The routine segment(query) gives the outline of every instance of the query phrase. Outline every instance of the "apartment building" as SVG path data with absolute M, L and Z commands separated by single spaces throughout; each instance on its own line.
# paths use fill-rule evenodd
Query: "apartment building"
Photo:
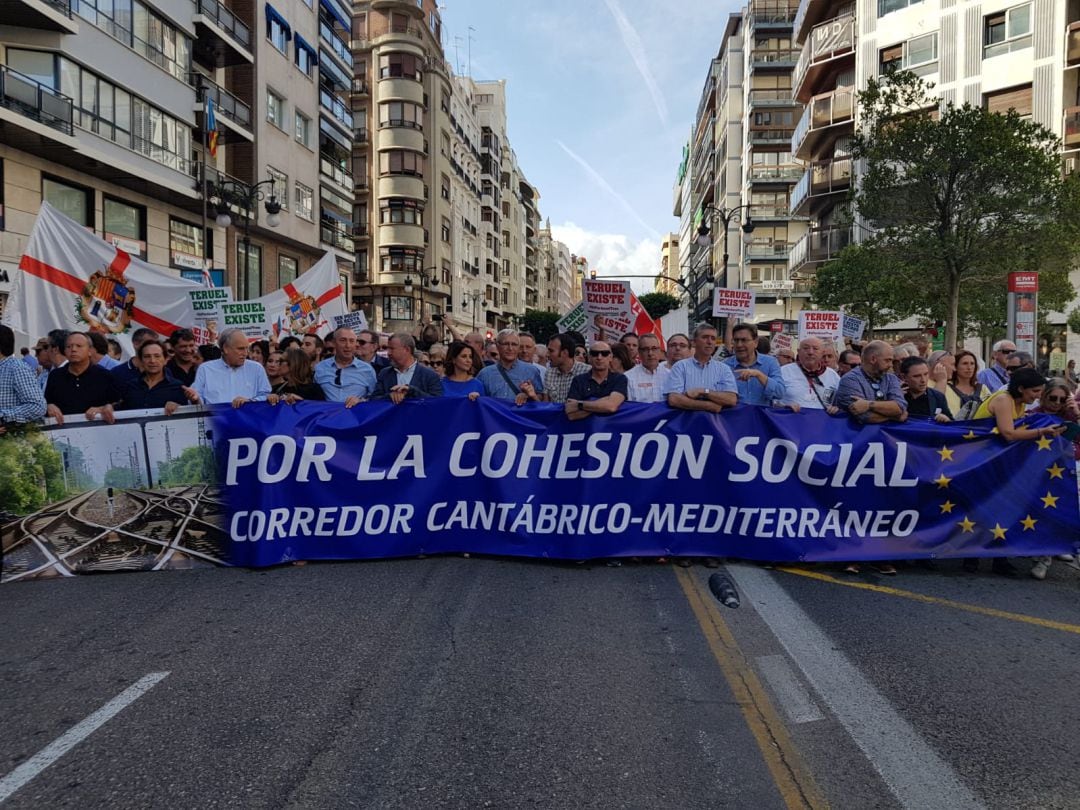
M 5 4 L 0 32 L 0 271 L 12 279 L 41 202 L 46 201 L 122 249 L 183 275 L 197 277 L 209 265 L 218 284 L 231 284 L 238 298 L 255 297 L 287 283 L 320 258 L 324 249 L 336 251 L 346 281 L 351 274 L 353 246 L 337 237 L 351 217 L 351 189 L 327 181 L 318 150 L 335 95 L 351 81 L 351 65 L 340 57 L 333 37 L 348 18 L 334 0 L 293 0 L 279 8 L 237 0 L 230 6 L 214 0 L 21 0 Z M 219 134 L 216 157 L 204 147 L 206 98 L 213 99 Z M 271 228 L 251 190 L 281 203 L 280 224 Z M 224 229 L 214 223 L 218 207 L 229 213 L 233 224 Z M 351 144 L 351 128 L 340 126 L 335 134 Z
M 668 233 L 664 238 L 661 245 L 660 270 L 654 282 L 654 288 L 656 292 L 660 292 L 676 296 L 680 296 L 680 287 L 673 279 L 678 279 L 679 257 L 679 236 L 674 233 Z
M 757 1 L 729 17 L 717 56 L 711 62 L 676 187 L 675 215 L 681 217 L 678 238 L 679 271 L 677 275 L 690 290 L 692 318 L 699 320 L 711 315 L 711 289 L 715 286 L 747 287 L 758 292 L 757 320 L 792 319 L 808 295 L 788 278 L 787 260 L 790 244 L 805 231 L 807 217 L 789 212 L 791 190 L 803 172 L 790 153 L 790 140 L 799 109 L 791 88 L 797 52 L 792 48 L 791 35 L 795 9 L 794 3 Z M 697 230 L 703 223 L 710 228 L 710 240 L 699 240 Z M 711 208 L 735 213 L 728 217 L 725 237 L 723 219 Z
M 960 0 L 802 0 L 794 24 L 795 43 L 802 48 L 793 80 L 795 96 L 805 107 L 791 140 L 792 153 L 807 166 L 791 200 L 791 211 L 811 217 L 812 227 L 790 252 L 789 269 L 804 277 L 860 236 L 839 208 L 858 172 L 850 157 L 850 140 L 858 120 L 857 95 L 870 78 L 898 68 L 913 71 L 934 84 L 943 103 L 968 103 L 998 112 L 1013 108 L 1049 128 L 1063 139 L 1063 168 L 1075 172 L 1080 148 L 1080 0 L 1056 0 L 964 2 Z

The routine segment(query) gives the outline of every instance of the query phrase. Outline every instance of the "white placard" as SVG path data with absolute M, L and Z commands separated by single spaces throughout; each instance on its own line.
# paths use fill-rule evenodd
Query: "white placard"
M 756 297 L 754 290 L 718 288 L 714 290 L 712 315 L 716 317 L 732 317 L 744 319 L 753 317 L 755 311 Z

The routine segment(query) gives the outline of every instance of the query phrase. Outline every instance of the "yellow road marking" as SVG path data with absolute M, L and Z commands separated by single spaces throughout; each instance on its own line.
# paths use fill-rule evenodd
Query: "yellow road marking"
M 783 722 L 720 613 L 719 608 L 701 583 L 688 570 L 676 568 L 675 572 L 712 652 L 722 671 L 786 806 L 791 809 L 814 810 L 828 808 L 828 804 L 802 759 Z
M 875 584 L 842 580 L 819 572 L 783 566 L 777 566 L 776 570 L 838 585 L 890 595 L 930 604 L 943 606 L 974 613 L 1080 635 L 1080 625 L 1071 624 L 960 602 L 953 600 Z

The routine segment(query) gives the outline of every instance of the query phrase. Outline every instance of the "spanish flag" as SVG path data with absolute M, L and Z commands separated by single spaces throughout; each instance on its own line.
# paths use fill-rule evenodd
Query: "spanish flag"
M 206 127 L 208 138 L 208 145 L 209 155 L 216 158 L 217 152 L 218 133 L 215 113 L 213 99 L 207 96 L 206 105 Z

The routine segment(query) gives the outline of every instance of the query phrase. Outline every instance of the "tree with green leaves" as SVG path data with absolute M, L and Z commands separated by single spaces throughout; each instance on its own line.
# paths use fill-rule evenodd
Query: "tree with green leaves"
M 214 483 L 217 477 L 214 454 L 211 448 L 203 446 L 186 447 L 179 456 L 170 462 L 160 462 L 156 483 L 160 486 L 173 486 L 185 484 Z
M 538 344 L 546 344 L 558 331 L 556 324 L 561 317 L 560 313 L 543 310 L 527 309 L 524 314 L 519 320 L 519 328 L 532 334 Z
M 905 318 L 914 313 L 913 306 L 918 304 L 902 295 L 895 278 L 904 269 L 892 266 L 886 253 L 861 244 L 856 244 L 845 247 L 836 258 L 823 266 L 816 274 L 811 299 L 823 309 L 838 310 L 842 308 L 848 313 L 865 321 L 868 332 L 889 322 Z
M 678 297 L 665 292 L 654 292 L 644 294 L 638 297 L 638 301 L 653 320 L 657 320 L 666 314 L 681 307 L 682 303 Z
M 1012 271 L 1039 270 L 1044 305 L 1062 307 L 1075 295 L 1066 275 L 1080 253 L 1080 179 L 1062 177 L 1059 141 L 1047 128 L 1010 110 L 1007 114 L 991 113 L 977 106 L 939 103 L 931 85 L 909 72 L 896 72 L 871 81 L 859 97 L 862 124 L 853 141 L 853 153 L 865 168 L 853 200 L 858 226 L 866 229 L 864 248 L 888 266 L 901 300 L 911 300 L 910 313 L 947 322 L 946 345 L 955 346 L 959 332 L 985 327 L 986 321 L 1003 322 L 1007 274 Z

